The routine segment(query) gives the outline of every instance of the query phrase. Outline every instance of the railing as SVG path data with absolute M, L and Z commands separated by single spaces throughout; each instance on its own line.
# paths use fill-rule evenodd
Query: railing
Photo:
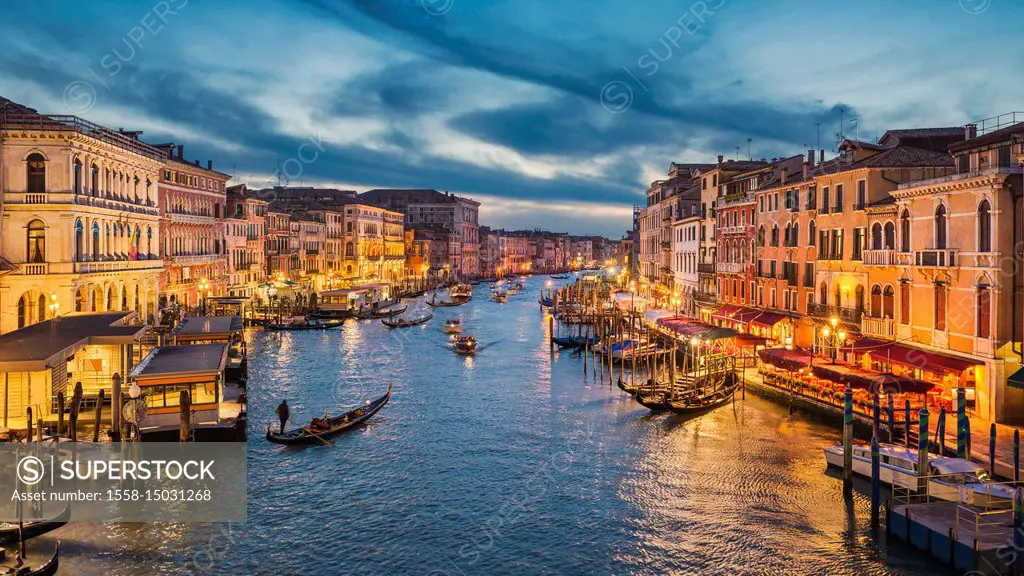
M 776 272 L 766 271 L 763 270 L 757 274 L 758 277 L 768 279 L 774 279 L 776 276 Z
M 28 263 L 21 266 L 21 270 L 24 275 L 43 275 L 47 274 L 48 267 L 46 263 Z
M 928 267 L 954 267 L 958 266 L 957 259 L 959 249 L 929 249 L 916 251 L 909 253 L 900 253 L 898 259 L 900 265 L 910 265 Z
M 171 256 L 172 261 L 177 264 L 190 265 L 215 262 L 221 259 L 226 259 L 226 255 L 214 254 L 197 254 L 195 255 L 179 255 Z
M 168 158 L 163 150 L 148 145 L 129 135 L 86 121 L 75 116 L 61 115 L 17 114 L 2 114 L 0 118 L 0 129 L 39 130 L 65 132 L 74 132 L 109 143 L 162 162 Z
M 203 224 L 216 224 L 217 219 L 211 215 L 197 214 L 188 214 L 177 212 L 172 212 L 168 214 L 171 222 L 180 223 Z
M 75 273 L 92 273 L 134 270 L 159 269 L 163 269 L 163 261 L 158 259 L 152 260 L 122 260 L 108 261 L 86 262 L 74 262 Z
M 716 271 L 716 263 L 698 263 L 698 273 L 709 274 L 714 274 Z
M 719 273 L 744 273 L 750 265 L 747 263 L 724 262 L 716 264 Z
M 747 230 L 747 225 L 737 225 L 735 226 L 723 226 L 718 229 L 718 233 L 723 235 L 728 234 L 745 234 Z
M 864 334 L 889 338 L 895 338 L 895 321 L 891 318 L 877 318 L 863 315 L 861 329 Z
M 896 254 L 895 250 L 889 249 L 875 249 L 873 250 L 863 250 L 863 262 L 865 265 L 878 266 L 896 266 Z
M 694 293 L 694 298 L 699 301 L 707 303 L 713 303 L 717 301 L 717 295 L 710 292 L 706 292 L 698 291 Z
M 817 317 L 826 318 L 836 317 L 845 322 L 851 323 L 859 325 L 861 322 L 863 311 L 858 309 L 820 304 L 812 304 L 808 306 L 808 315 Z

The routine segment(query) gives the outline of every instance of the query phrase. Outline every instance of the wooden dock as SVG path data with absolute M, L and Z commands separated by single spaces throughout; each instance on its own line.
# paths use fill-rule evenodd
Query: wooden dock
M 1013 560 L 1021 553 L 1014 550 L 1012 510 L 985 512 L 967 507 L 955 502 L 929 502 L 925 503 L 892 506 L 887 515 L 886 527 L 889 534 L 959 570 L 974 575 L 1008 576 L 1014 574 Z

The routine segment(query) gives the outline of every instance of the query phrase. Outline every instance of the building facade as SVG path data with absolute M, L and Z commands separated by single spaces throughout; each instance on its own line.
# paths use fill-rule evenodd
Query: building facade
M 267 243 L 273 241 L 268 239 L 268 218 L 267 210 L 269 202 L 249 192 L 247 186 L 243 184 L 226 188 L 226 196 L 225 241 L 227 245 L 226 252 L 229 278 L 227 288 L 227 295 L 251 298 L 260 296 L 260 289 L 267 281 Z

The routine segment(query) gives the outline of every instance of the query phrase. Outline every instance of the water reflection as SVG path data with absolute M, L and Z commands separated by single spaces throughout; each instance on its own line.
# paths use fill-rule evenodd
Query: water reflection
M 537 309 L 540 281 L 533 278 L 528 289 L 502 306 L 480 295 L 464 307 L 435 310 L 434 320 L 418 328 L 389 330 L 376 321 L 349 322 L 339 331 L 253 334 L 250 388 L 249 521 L 226 532 L 222 525 L 72 525 L 55 533 L 66 541 L 65 571 L 79 575 L 182 574 L 201 557 L 217 575 L 362 573 L 403 575 L 638 574 L 934 574 L 942 568 L 903 549 L 870 539 L 866 499 L 861 491 L 849 508 L 843 502 L 840 482 L 824 474 L 823 447 L 836 442 L 836 431 L 787 414 L 785 409 L 751 396 L 696 419 L 650 414 L 633 402 L 571 351 L 549 351 L 546 319 Z M 295 418 L 303 419 L 378 396 L 390 382 L 395 387 L 391 403 L 366 426 L 334 439 L 335 447 L 288 449 L 266 443 L 255 423 L 270 420 L 279 399 L 288 397 Z M 482 344 L 476 356 L 455 355 L 440 326 L 455 316 Z M 33 545 L 53 547 L 48 536 Z

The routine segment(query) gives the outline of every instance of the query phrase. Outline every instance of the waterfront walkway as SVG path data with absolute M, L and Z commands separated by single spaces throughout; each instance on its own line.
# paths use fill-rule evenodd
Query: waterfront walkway
M 997 476 L 1013 479 L 1013 440 L 1014 432 L 1023 428 L 996 423 L 996 432 L 995 469 Z M 989 439 L 992 422 L 978 416 L 969 416 L 971 435 L 971 459 L 989 469 Z M 756 387 L 770 388 L 787 394 L 788 391 L 765 383 L 757 368 L 750 367 L 743 370 L 746 381 Z M 947 451 L 956 449 L 956 416 L 955 412 L 946 416 L 945 431 Z M 936 436 L 939 419 L 939 413 L 931 410 L 929 420 L 930 436 L 933 442 Z M 841 413 L 842 406 L 835 406 L 836 410 Z M 883 414 L 882 421 L 884 426 L 885 418 Z

